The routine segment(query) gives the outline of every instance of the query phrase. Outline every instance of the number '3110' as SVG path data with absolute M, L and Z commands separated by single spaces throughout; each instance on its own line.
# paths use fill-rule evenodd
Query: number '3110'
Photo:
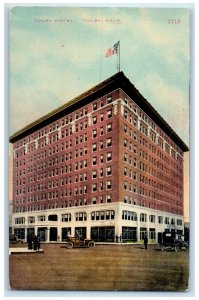
M 168 24 L 180 24 L 180 19 L 168 19 Z

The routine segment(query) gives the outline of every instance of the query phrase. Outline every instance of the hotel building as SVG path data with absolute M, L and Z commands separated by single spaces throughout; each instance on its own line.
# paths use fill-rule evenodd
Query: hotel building
M 10 137 L 10 141 L 13 145 L 13 198 L 12 231 L 20 238 L 26 240 L 28 234 L 39 234 L 42 241 L 64 241 L 68 232 L 73 236 L 77 231 L 87 238 L 92 238 L 96 241 L 113 241 L 118 237 L 122 237 L 123 241 L 130 241 L 139 242 L 143 239 L 144 233 L 148 234 L 149 242 L 156 242 L 158 238 L 158 233 L 168 229 L 183 234 L 184 223 L 183 218 L 183 153 L 189 149 L 175 132 L 126 77 L 122 71 L 111 77 L 17 132 Z

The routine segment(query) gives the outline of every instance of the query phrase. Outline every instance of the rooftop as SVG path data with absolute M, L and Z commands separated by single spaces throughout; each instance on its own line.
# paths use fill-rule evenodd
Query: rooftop
M 181 150 L 185 152 L 189 150 L 187 146 L 169 125 L 152 106 L 141 94 L 129 80 L 122 71 L 112 76 L 71 100 L 54 110 L 31 123 L 26 126 L 13 134 L 9 139 L 10 143 L 14 143 L 19 140 L 39 129 L 73 111 L 93 101 L 97 98 L 101 97 L 105 94 L 107 94 L 116 89 L 120 88 L 133 99 L 133 101 L 141 107 L 147 114 L 174 142 L 178 145 Z

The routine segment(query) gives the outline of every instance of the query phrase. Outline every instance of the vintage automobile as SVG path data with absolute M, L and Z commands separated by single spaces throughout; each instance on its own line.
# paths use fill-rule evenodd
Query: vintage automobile
M 161 251 L 164 251 L 173 250 L 176 252 L 179 250 L 188 250 L 189 248 L 189 247 L 188 243 L 184 241 L 183 236 L 184 235 L 180 235 L 174 232 L 163 232 L 159 237 L 158 239 L 159 241 Z
M 95 246 L 95 242 L 91 239 L 85 239 L 79 235 L 77 234 L 75 234 L 75 237 L 72 237 L 68 236 L 66 240 L 66 248 L 70 249 L 76 247 L 86 247 L 91 248 Z
M 20 239 L 19 239 L 17 235 L 11 234 L 9 236 L 9 243 L 22 243 L 24 242 Z

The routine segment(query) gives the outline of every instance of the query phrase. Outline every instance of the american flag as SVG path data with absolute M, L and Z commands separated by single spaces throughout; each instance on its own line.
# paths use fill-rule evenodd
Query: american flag
M 110 56 L 118 53 L 118 51 L 119 41 L 115 44 L 114 45 L 114 46 L 110 48 L 106 51 L 105 57 L 109 57 Z

